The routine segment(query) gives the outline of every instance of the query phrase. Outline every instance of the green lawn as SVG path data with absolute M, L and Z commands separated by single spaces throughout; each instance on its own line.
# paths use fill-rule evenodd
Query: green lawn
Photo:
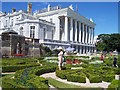
M 53 86 L 59 90 L 103 90 L 99 88 L 87 88 L 79 86 L 78 86 L 71 84 L 67 84 L 56 80 L 51 78 L 48 78 L 48 80 L 49 84 Z

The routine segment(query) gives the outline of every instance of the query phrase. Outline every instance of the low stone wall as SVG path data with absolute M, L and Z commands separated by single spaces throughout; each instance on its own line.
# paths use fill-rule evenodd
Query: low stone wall
M 38 56 L 40 56 L 40 52 L 39 48 L 34 48 L 34 51 L 33 48 L 29 48 L 27 56 L 33 56 L 33 55 L 37 57 Z M 6 57 L 4 56 L 10 56 L 11 55 L 10 52 L 10 47 L 4 47 L 0 48 L 2 49 L 2 56 Z

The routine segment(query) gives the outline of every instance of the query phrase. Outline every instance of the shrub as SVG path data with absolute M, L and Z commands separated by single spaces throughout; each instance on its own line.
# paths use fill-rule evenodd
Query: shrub
M 56 70 L 56 76 L 62 79 L 66 79 L 67 77 L 65 76 L 67 76 L 64 70 Z
M 19 70 L 30 67 L 38 66 L 40 64 L 35 64 L 31 65 L 14 65 L 2 66 L 2 72 L 15 72 L 15 71 Z
M 115 74 L 120 75 L 120 68 L 116 68 L 118 69 L 113 69 L 115 70 Z
M 118 57 L 117 64 L 120 69 L 120 55 L 118 55 Z
M 7 75 L 3 77 L 2 78 L 2 86 L 3 90 L 6 89 L 4 90 L 12 88 L 12 90 L 14 90 L 16 88 L 25 88 L 25 86 L 17 84 L 14 79 L 11 78 L 15 75 Z
M 45 58 L 43 57 L 39 57 L 38 60 L 43 60 Z
M 115 75 L 103 75 L 102 80 L 107 82 L 111 82 L 115 77 Z
M 87 68 L 88 66 L 88 64 L 83 64 L 81 65 L 83 68 Z
M 86 81 L 86 77 L 81 75 L 74 74 L 71 74 L 67 75 L 67 81 L 77 82 L 81 83 L 85 83 Z
M 49 67 L 43 66 L 45 67 L 37 66 L 39 67 L 34 67 L 22 69 L 23 70 L 16 71 L 15 76 L 15 78 L 11 80 L 11 79 L 8 78 L 3 80 L 6 82 L 3 82 L 4 87 L 17 88 L 15 87 L 20 88 L 27 88 L 27 89 L 31 88 L 37 90 L 41 89 L 45 90 L 43 89 L 48 89 L 48 81 L 45 79 L 41 77 L 35 75 L 43 74 L 47 72 L 50 72 L 55 71 L 55 67 L 53 66 L 54 67 Z M 6 78 L 6 76 L 3 77 Z
M 28 82 L 33 85 L 33 86 L 35 90 L 40 90 L 38 89 L 42 90 L 40 89 L 47 90 L 48 90 L 48 80 L 44 79 L 46 78 L 39 77 L 35 77 L 35 78 L 30 79 Z
M 98 57 L 92 57 L 91 60 L 100 60 L 100 58 Z
M 67 70 L 71 69 L 72 65 L 70 64 L 66 64 L 65 66 Z
M 107 90 L 120 90 L 120 80 L 114 80 L 116 79 L 112 80 L 111 84 L 109 85 Z
M 89 74 L 89 77 L 90 83 L 97 83 L 102 82 L 102 77 L 98 76 L 100 75 Z
M 79 76 L 75 74 L 69 74 L 67 77 L 67 81 L 78 82 L 78 80 Z
M 107 59 L 104 60 L 104 61 L 107 66 L 112 66 L 113 64 L 113 60 Z

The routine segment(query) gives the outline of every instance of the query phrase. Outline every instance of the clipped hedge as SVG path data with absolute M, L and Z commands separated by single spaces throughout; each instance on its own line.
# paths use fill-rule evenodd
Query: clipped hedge
M 67 81 L 77 82 L 81 83 L 85 83 L 86 81 L 86 77 L 81 75 L 73 74 L 71 74 L 67 76 Z
M 34 65 L 31 64 L 29 65 L 14 65 L 2 66 L 2 72 L 14 72 L 18 70 L 19 70 L 30 67 L 39 66 L 41 64 L 32 64 Z
M 30 83 L 34 88 L 35 89 L 39 89 L 37 90 L 41 89 L 48 90 L 48 86 L 49 88 L 48 84 L 48 80 L 44 78 L 40 77 L 36 77 L 31 79 L 27 82 Z
M 64 70 L 56 70 L 56 76 L 62 79 L 67 79 L 67 76 L 66 78 L 67 74 Z
M 102 82 L 102 77 L 98 75 L 95 75 L 89 74 L 89 77 L 90 83 L 97 83 Z
M 49 67 L 45 66 L 41 67 L 42 66 L 36 66 L 38 67 L 33 67 L 27 68 L 17 71 L 16 71 L 14 79 L 12 79 L 12 80 L 8 78 L 5 76 L 3 77 L 6 79 L 3 79 L 3 84 L 5 84 L 1 87 L 5 89 L 9 87 L 12 88 L 18 88 L 23 89 L 25 88 L 35 90 L 40 90 L 38 89 L 43 90 L 41 89 L 46 90 L 48 90 L 48 82 L 45 78 L 41 77 L 38 76 L 47 72 L 52 72 L 56 70 L 56 67 L 52 66 L 54 67 L 50 66 Z
M 107 74 L 109 75 L 104 75 L 102 76 L 102 80 L 106 82 L 111 82 L 115 77 L 115 75 L 111 75 Z
M 111 84 L 108 86 L 107 90 L 120 90 L 120 80 L 114 80 L 116 79 L 112 80 Z
M 9 89 L 10 90 L 12 87 L 12 90 L 16 89 L 17 88 L 25 88 L 25 86 L 17 84 L 13 78 L 11 78 L 15 76 L 13 75 L 7 75 L 3 77 L 2 78 L 2 88 L 3 90 L 6 89 L 4 90 Z
M 84 73 L 83 73 L 79 70 L 71 70 L 73 71 L 69 70 L 56 70 L 56 76 L 62 79 L 67 79 L 67 81 L 77 82 L 84 83 L 86 82 L 86 78 Z

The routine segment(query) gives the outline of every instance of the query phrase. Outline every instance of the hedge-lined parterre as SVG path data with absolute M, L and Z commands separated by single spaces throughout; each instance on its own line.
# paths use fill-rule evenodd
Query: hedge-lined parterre
M 48 90 L 48 81 L 42 77 L 39 77 L 39 75 L 46 73 L 55 71 L 56 69 L 56 67 L 54 66 L 48 66 L 50 67 L 43 66 L 45 67 L 41 66 L 36 66 L 38 67 L 33 67 L 27 68 L 17 71 L 16 72 L 14 76 L 4 76 L 2 80 L 2 87 L 3 89 L 10 88 L 14 88 L 12 89 L 17 88 L 23 88 L 23 89 L 25 88 L 38 90 L 41 89 Z

